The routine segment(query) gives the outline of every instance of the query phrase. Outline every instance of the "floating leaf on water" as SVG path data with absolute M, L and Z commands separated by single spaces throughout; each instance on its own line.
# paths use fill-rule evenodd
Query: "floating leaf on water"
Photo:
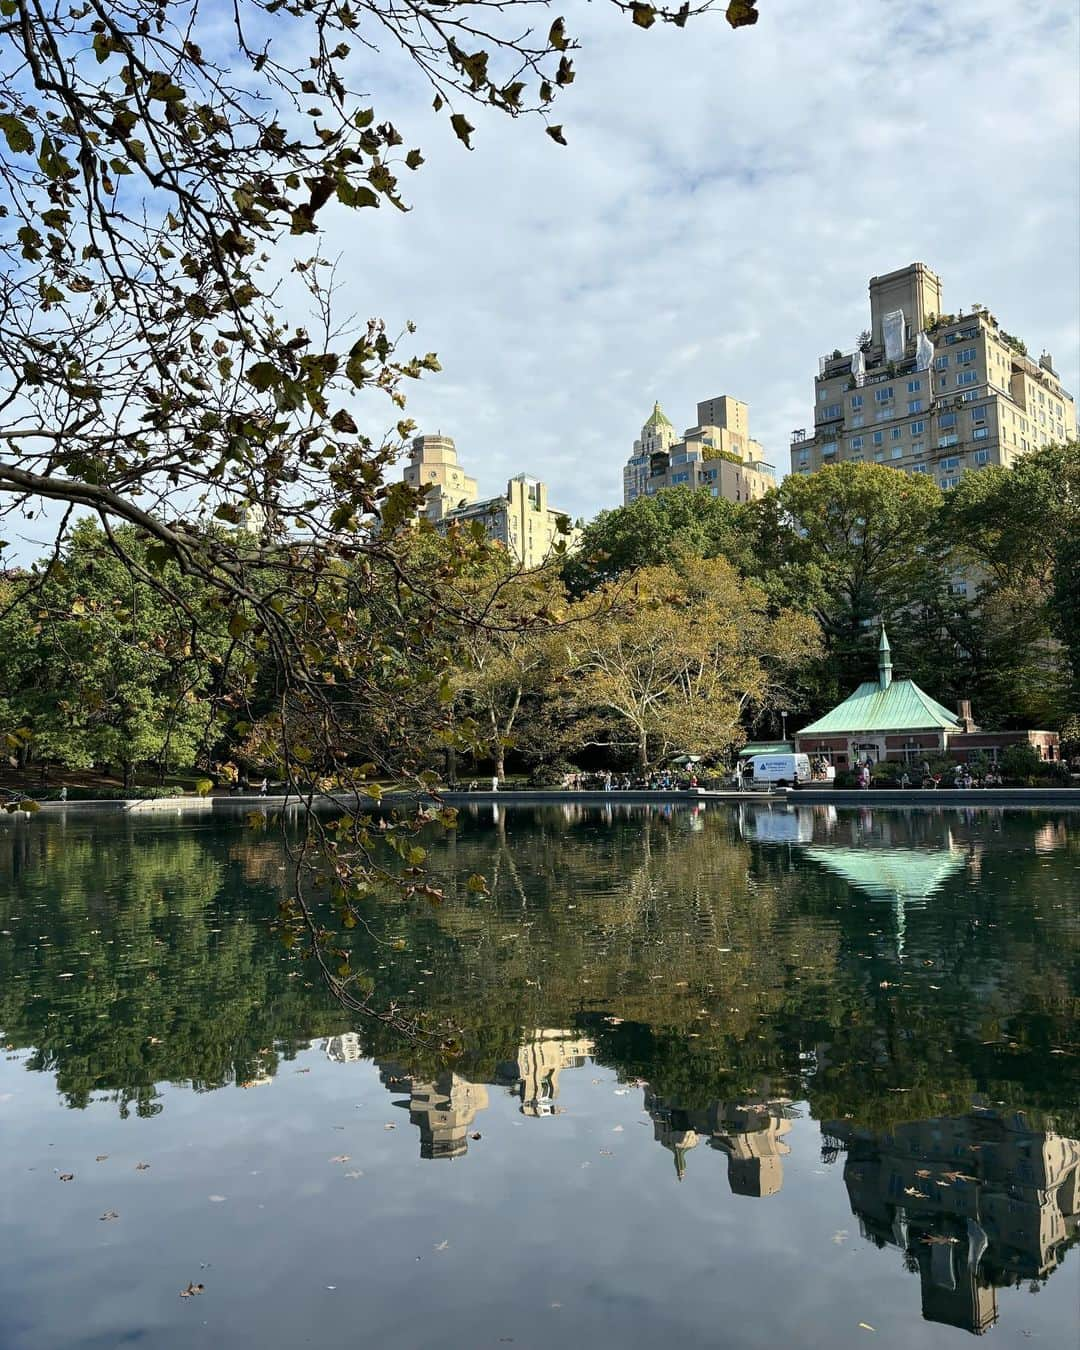
M 59 1180 L 63 1182 L 71 1182 L 74 1178 L 75 1173 L 59 1173 Z
M 136 1164 L 135 1170 L 140 1171 L 148 1170 L 150 1168 L 150 1164 L 144 1161 L 140 1161 L 140 1162 Z
M 118 1219 L 119 1213 L 111 1209 L 100 1216 L 100 1221 L 110 1221 Z
M 189 1298 L 200 1295 L 204 1292 L 204 1284 L 189 1282 L 188 1286 L 184 1289 L 180 1291 L 180 1298 Z
M 337 1155 L 330 1159 L 331 1163 L 339 1164 L 347 1162 L 351 1159 L 349 1155 Z

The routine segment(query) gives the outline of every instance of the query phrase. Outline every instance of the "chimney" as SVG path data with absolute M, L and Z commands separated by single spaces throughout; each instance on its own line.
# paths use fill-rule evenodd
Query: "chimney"
M 972 715 L 972 706 L 970 700 L 964 699 L 958 701 L 958 711 L 961 728 L 964 733 L 974 732 L 976 728 Z

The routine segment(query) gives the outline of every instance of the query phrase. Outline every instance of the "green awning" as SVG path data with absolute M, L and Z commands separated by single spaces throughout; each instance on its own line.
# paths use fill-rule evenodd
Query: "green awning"
M 765 754 L 782 754 L 793 753 L 794 747 L 793 742 L 764 742 L 762 743 L 749 743 L 738 752 L 739 758 Z

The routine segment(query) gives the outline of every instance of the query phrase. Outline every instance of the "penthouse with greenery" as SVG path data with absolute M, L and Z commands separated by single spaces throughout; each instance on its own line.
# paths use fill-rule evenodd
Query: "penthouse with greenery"
M 814 428 L 793 430 L 791 441 L 791 472 L 804 475 L 838 462 L 878 462 L 914 474 L 931 474 L 943 490 L 955 487 L 964 471 L 991 465 L 1010 467 L 1018 455 L 1045 445 L 1064 443 L 1076 437 L 1076 411 L 1073 397 L 1063 389 L 1049 353 L 1031 360 L 1022 341 L 1005 330 L 982 304 L 956 314 L 943 312 L 941 279 L 922 262 L 869 280 L 871 323 L 852 352 L 835 351 L 820 358 L 816 380 Z

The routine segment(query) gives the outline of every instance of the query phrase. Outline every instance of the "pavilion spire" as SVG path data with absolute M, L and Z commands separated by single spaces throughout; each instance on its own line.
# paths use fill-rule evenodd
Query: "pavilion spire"
M 892 682 L 893 676 L 892 668 L 891 651 L 884 624 L 882 624 L 878 652 L 878 678 L 879 686 L 882 691 L 888 689 Z

